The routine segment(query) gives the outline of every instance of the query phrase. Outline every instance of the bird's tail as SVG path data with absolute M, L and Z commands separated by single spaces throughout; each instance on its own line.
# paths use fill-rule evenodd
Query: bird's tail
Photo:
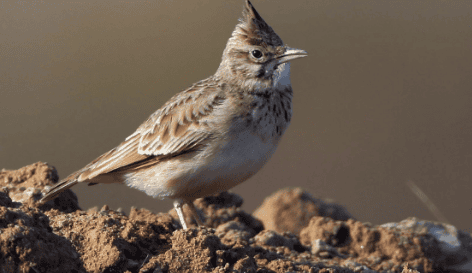
M 56 184 L 43 196 L 39 202 L 43 204 L 55 198 L 62 192 L 65 190 L 70 188 L 78 183 L 77 179 L 65 179 Z

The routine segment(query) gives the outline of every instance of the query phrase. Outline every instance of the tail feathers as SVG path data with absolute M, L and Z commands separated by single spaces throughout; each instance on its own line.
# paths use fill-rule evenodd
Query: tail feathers
M 62 181 L 61 181 L 55 185 L 47 192 L 45 196 L 43 196 L 39 202 L 43 204 L 55 198 L 62 192 L 65 190 L 70 188 L 78 183 L 79 182 L 75 179 L 71 180 L 66 179 Z

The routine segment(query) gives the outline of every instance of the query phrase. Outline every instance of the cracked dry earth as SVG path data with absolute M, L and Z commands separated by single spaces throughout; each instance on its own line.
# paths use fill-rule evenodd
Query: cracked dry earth
M 375 226 L 357 221 L 340 205 L 314 198 L 299 188 L 289 188 L 280 190 L 268 197 L 252 215 L 240 209 L 243 201 L 238 195 L 226 192 L 194 201 L 198 211 L 205 220 L 205 227 L 197 227 L 193 224 L 189 230 L 182 230 L 174 211 L 155 214 L 145 209 L 132 209 L 129 215 L 109 209 L 106 205 L 101 209 L 81 210 L 75 195 L 70 189 L 54 200 L 42 206 L 38 206 L 37 202 L 48 188 L 58 181 L 57 170 L 45 163 L 40 162 L 15 170 L 0 170 L 0 272 L 238 272 L 472 272 L 472 240 L 470 235 L 450 225 L 409 218 L 401 222 Z

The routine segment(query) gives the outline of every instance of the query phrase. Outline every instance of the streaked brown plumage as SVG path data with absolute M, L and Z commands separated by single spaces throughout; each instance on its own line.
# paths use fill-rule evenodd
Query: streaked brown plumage
M 60 192 L 82 182 L 91 184 L 104 183 L 124 183 L 131 187 L 141 190 L 154 197 L 178 199 L 174 204 L 179 216 L 183 227 L 187 228 L 181 209 L 182 204 L 187 203 L 193 211 L 193 199 L 229 189 L 251 177 L 266 163 L 275 150 L 282 135 L 290 123 L 292 112 L 292 90 L 290 82 L 290 60 L 308 55 L 305 51 L 287 47 L 273 30 L 260 16 L 249 1 L 247 1 L 241 18 L 225 48 L 220 66 L 214 75 L 193 85 L 170 99 L 165 105 L 150 116 L 136 131 L 117 147 L 97 158 L 86 166 L 58 183 L 42 198 L 40 202 L 46 202 L 56 197 Z

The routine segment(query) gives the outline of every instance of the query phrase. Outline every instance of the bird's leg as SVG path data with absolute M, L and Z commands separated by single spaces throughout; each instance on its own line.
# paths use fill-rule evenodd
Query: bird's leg
M 188 230 L 187 225 L 185 221 L 185 219 L 182 208 L 183 204 L 183 201 L 179 199 L 176 199 L 173 204 L 176 211 L 179 217 L 179 219 L 184 230 Z
M 194 218 L 196 221 L 198 226 L 204 226 L 202 219 L 198 213 L 197 210 L 192 201 L 188 201 L 190 202 L 186 202 L 191 211 L 194 216 Z

